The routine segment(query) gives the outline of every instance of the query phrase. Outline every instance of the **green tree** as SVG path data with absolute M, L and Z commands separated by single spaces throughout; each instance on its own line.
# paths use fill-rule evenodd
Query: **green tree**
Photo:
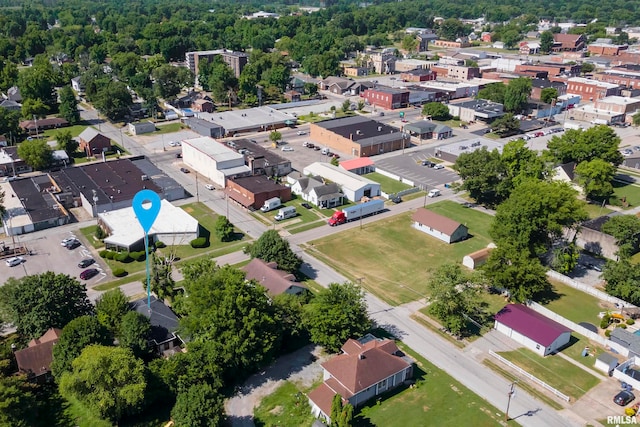
M 367 313 L 367 309 L 362 289 L 351 283 L 338 284 L 333 282 L 328 288 L 322 290 L 304 309 L 303 320 L 310 333 L 312 342 L 323 346 L 329 351 L 336 352 L 348 338 L 361 336 L 371 327 L 371 321 Z
M 66 120 L 72 125 L 77 124 L 80 120 L 80 113 L 77 107 L 78 104 L 74 93 L 70 85 L 66 85 L 61 88 L 59 92 L 60 103 L 59 110 L 59 115 Z
M 102 345 L 110 345 L 113 341 L 107 329 L 93 316 L 83 315 L 72 320 L 63 328 L 59 339 L 53 349 L 53 361 L 51 365 L 51 369 L 55 378 L 59 380 L 64 372 L 70 372 L 72 368 L 72 363 L 81 353 L 83 349 L 89 345 L 95 344 Z
M 136 414 L 141 410 L 147 385 L 146 383 L 144 366 L 142 361 L 134 356 L 130 350 L 118 347 L 108 347 L 96 345 L 92 345 L 85 348 L 80 355 L 72 364 L 73 370 L 63 374 L 60 383 L 60 393 L 64 398 L 78 400 L 88 411 L 100 417 L 116 422 L 124 416 Z
M 86 288 L 75 279 L 67 275 L 48 272 L 39 274 L 26 276 L 21 279 L 9 278 L 0 289 L 0 313 L 5 320 L 12 323 L 16 327 L 19 334 L 29 339 L 38 338 L 51 327 L 62 328 L 74 318 L 93 313 L 93 307 L 87 297 Z
M 558 92 L 556 88 L 552 87 L 542 88 L 540 97 L 541 101 L 548 104 L 552 104 L 554 100 L 557 100 L 558 96 Z
M 502 193 L 508 196 L 515 187 L 531 179 L 540 180 L 544 179 L 549 174 L 548 167 L 536 151 L 527 148 L 525 140 L 519 139 L 517 140 L 508 142 L 504 147 L 500 158 L 505 171 L 502 177 Z
M 175 296 L 175 282 L 172 276 L 172 267 L 171 262 L 162 257 L 158 256 L 154 253 L 147 256 L 151 256 L 151 263 L 150 282 L 151 292 L 155 294 L 160 300 L 171 299 Z M 145 291 L 147 290 L 147 285 L 146 280 L 142 282 L 142 284 Z
M 498 207 L 490 229 L 491 236 L 499 247 L 506 243 L 514 247 L 528 257 L 532 257 L 542 255 L 551 247 L 551 243 L 562 239 L 564 229 L 575 229 L 581 221 L 586 219 L 587 215 L 584 209 L 584 202 L 576 198 L 577 192 L 566 183 L 533 180 L 529 180 L 516 187 L 507 200 Z
M 575 162 L 578 164 L 598 158 L 610 163 L 616 166 L 622 163 L 623 159 L 622 155 L 618 150 L 620 139 L 612 128 L 605 125 L 599 125 L 590 128 L 584 131 L 571 129 L 564 132 L 562 136 L 553 136 L 547 145 L 548 150 L 544 154 L 544 156 L 555 162 L 564 163 Z
M 34 139 L 25 141 L 18 145 L 18 156 L 35 170 L 43 170 L 49 167 L 52 161 L 52 151 L 45 141 L 41 139 Z
M 598 158 L 588 161 L 584 161 L 577 165 L 575 172 L 578 183 L 582 186 L 587 197 L 609 197 L 613 192 L 613 188 L 612 181 L 616 173 L 616 168 L 613 164 Z
M 92 99 L 95 107 L 103 114 L 113 121 L 121 119 L 128 113 L 128 107 L 132 105 L 133 101 L 130 93 L 125 83 L 117 81 L 111 81 L 102 87 L 101 87 Z
M 38 118 L 42 118 L 46 116 L 49 111 L 49 107 L 43 101 L 39 99 L 24 99 L 21 109 L 21 114 L 24 119 L 30 120 L 35 117 Z
M 506 49 L 513 49 L 519 41 L 523 38 L 521 34 L 516 30 L 509 30 L 504 32 L 501 36 L 503 42 Z
M 153 70 L 152 75 L 155 82 L 154 86 L 157 96 L 166 100 L 172 100 L 177 96 L 184 87 L 193 86 L 194 81 L 194 77 L 192 73 L 188 68 L 182 67 L 175 67 L 169 64 L 165 64 Z
M 503 104 L 505 99 L 506 85 L 500 82 L 501 83 L 493 83 L 486 85 L 483 89 L 479 90 L 477 97 L 480 99 L 483 99 L 498 103 Z
M 227 217 L 220 215 L 217 219 L 215 225 L 215 233 L 218 238 L 221 242 L 227 242 L 233 240 L 235 233 L 233 224 L 229 221 Z
M 289 246 L 289 242 L 281 237 L 276 230 L 268 230 L 262 234 L 256 242 L 245 247 L 244 251 L 253 258 L 259 258 L 266 262 L 277 262 L 278 269 L 292 273 L 296 272 L 300 267 L 302 263 L 302 259 L 293 252 Z
M 595 65 L 591 63 L 587 62 L 583 62 L 581 65 L 581 70 L 583 74 L 587 74 L 593 72 L 595 69 Z
M 57 141 L 57 145 L 59 150 L 63 150 L 70 156 L 77 151 L 79 145 L 77 141 L 73 138 L 71 132 L 68 130 L 61 130 L 57 132 L 55 137 Z
M 123 316 L 121 321 L 118 336 L 119 346 L 130 349 L 135 356 L 143 359 L 148 357 L 151 353 L 151 349 L 149 345 L 149 341 L 151 334 L 151 325 L 148 317 L 135 311 L 130 311 Z
M 357 105 L 358 111 L 362 111 L 364 109 L 365 105 L 365 101 L 363 100 L 359 100 Z
M 554 43 L 553 33 L 552 32 L 547 30 L 547 31 L 542 32 L 540 36 L 540 48 L 541 52 L 546 53 L 550 53 Z
M 551 255 L 552 255 L 550 264 L 553 269 L 563 274 L 571 273 L 578 264 L 580 253 L 579 249 L 574 242 L 569 243 L 563 242 L 553 247 Z
M 193 281 L 185 281 L 185 289 L 188 296 L 185 300 L 187 316 L 181 320 L 181 326 L 194 342 L 207 343 L 215 349 L 215 356 L 220 366 L 224 368 L 226 377 L 242 377 L 270 360 L 279 346 L 281 335 L 281 328 L 276 322 L 275 310 L 262 286 L 256 283 L 247 282 L 243 271 L 229 266 L 215 267 L 214 272 Z
M 612 236 L 616 239 L 616 243 L 619 249 L 617 254 L 621 258 L 628 258 L 636 252 L 640 244 L 640 219 L 634 215 L 617 215 L 609 218 L 602 226 L 602 232 L 603 232 Z
M 96 302 L 96 306 L 97 320 L 111 332 L 115 336 L 120 329 L 120 324 L 124 315 L 130 311 L 128 300 L 120 288 L 115 288 L 102 294 Z
M 36 417 L 38 413 L 38 402 L 32 390 L 33 386 L 22 376 L 14 376 L 10 377 L 0 377 L 0 425 L 10 427 L 27 427 L 36 425 Z
M 640 126 L 640 112 L 636 113 L 632 116 L 632 122 L 634 126 Z
M 272 142 L 277 144 L 281 139 L 282 138 L 282 134 L 279 132 L 275 130 L 274 130 L 270 132 L 269 137 L 269 138 Z
M 636 305 L 640 304 L 640 266 L 631 262 L 629 258 L 623 257 L 617 262 L 608 260 L 605 265 L 601 276 L 606 282 L 605 288 L 606 292 L 613 296 L 620 298 L 632 304 Z
M 504 107 L 507 112 L 518 113 L 522 111 L 526 108 L 528 99 L 531 93 L 532 87 L 531 79 L 527 77 L 521 77 L 516 79 L 512 79 L 506 87 L 504 97 Z
M 491 127 L 492 131 L 502 135 L 510 135 L 515 133 L 519 131 L 520 125 L 520 121 L 514 117 L 512 113 L 506 113 L 504 116 L 497 118 L 491 123 Z
M 457 336 L 461 335 L 466 328 L 467 320 L 465 316 L 477 312 L 479 308 L 478 301 L 478 293 L 476 285 L 472 283 L 470 279 L 462 270 L 459 264 L 444 264 L 436 269 L 429 280 L 427 285 L 430 292 L 430 299 L 429 312 L 435 316 L 448 331 Z
M 349 403 L 347 403 L 344 407 L 340 415 L 339 421 L 338 425 L 340 426 L 338 427 L 352 427 L 353 415 L 354 410 L 353 406 Z
M 176 402 L 171 412 L 171 417 L 177 427 L 215 427 L 219 426 L 224 418 L 224 402 L 222 396 L 208 384 L 194 384 L 184 391 L 178 393 Z
M 525 302 L 548 290 L 551 287 L 546 278 L 546 271 L 537 257 L 530 257 L 526 251 L 522 251 L 511 243 L 506 242 L 499 244 L 497 248 L 492 251 L 484 267 L 484 271 L 488 280 L 498 289 L 505 289 L 509 292 L 511 299 L 520 302 Z
M 218 102 L 223 102 L 227 97 L 229 90 L 237 87 L 238 82 L 231 68 L 223 61 L 221 56 L 218 55 L 210 62 L 205 61 L 200 63 L 199 67 L 198 82 L 202 85 L 205 90 L 211 91 L 214 99 Z
M 417 39 L 415 35 L 410 34 L 408 35 L 407 35 L 402 39 L 401 44 L 402 49 L 410 53 L 411 53 L 417 50 L 419 44 Z
M 461 153 L 453 167 L 459 174 L 463 182 L 459 189 L 469 192 L 470 197 L 478 203 L 491 207 L 495 207 L 504 201 L 508 197 L 509 193 L 506 188 L 502 185 L 506 170 L 505 166 L 502 161 L 500 153 L 496 150 L 489 151 L 484 145 L 480 150 L 476 150 L 469 153 Z
M 430 116 L 433 120 L 437 120 L 442 121 L 449 120 L 451 117 L 449 110 L 447 106 L 439 102 L 430 102 L 423 105 L 422 111 L 422 115 L 426 117 Z
M 3 108 L 0 108 L 0 134 L 4 134 L 5 136 L 14 137 L 19 133 L 20 111 L 11 110 Z M 10 138 L 7 138 L 11 144 Z
M 345 99 L 342 104 L 342 112 L 345 113 L 349 112 L 350 110 L 351 102 L 349 99 Z
M 39 99 L 46 105 L 52 108 L 56 106 L 57 100 L 55 92 L 56 81 L 57 77 L 52 65 L 49 61 L 46 55 L 38 55 L 34 60 L 33 66 L 24 69 L 19 73 L 17 84 L 20 90 L 23 100 L 31 99 L 35 100 Z
M 339 423 L 340 416 L 342 412 L 343 408 L 342 396 L 338 393 L 333 396 L 332 400 L 330 417 L 331 425 L 338 425 Z

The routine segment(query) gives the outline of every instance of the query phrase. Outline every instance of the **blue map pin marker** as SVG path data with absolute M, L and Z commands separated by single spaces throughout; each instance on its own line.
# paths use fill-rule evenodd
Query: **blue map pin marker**
M 156 219 L 159 213 L 161 206 L 161 199 L 155 192 L 147 189 L 138 192 L 135 195 L 132 202 L 132 206 L 137 218 L 145 233 L 148 233 Z

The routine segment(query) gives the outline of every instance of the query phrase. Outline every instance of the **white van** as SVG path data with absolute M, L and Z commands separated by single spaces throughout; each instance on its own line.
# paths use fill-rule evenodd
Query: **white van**
M 291 206 L 287 207 L 285 207 L 280 209 L 278 213 L 275 217 L 275 220 L 279 221 L 294 217 L 298 214 L 295 207 Z
M 322 148 L 321 153 L 323 155 L 328 155 L 326 154 L 330 153 L 330 149 L 325 147 L 326 148 Z
M 429 191 L 428 196 L 430 198 L 436 197 L 441 195 L 440 190 L 436 189 L 433 189 Z
M 281 202 L 280 198 L 276 197 L 275 197 L 265 201 L 263 206 L 259 209 L 263 212 L 267 212 L 278 208 L 281 206 Z

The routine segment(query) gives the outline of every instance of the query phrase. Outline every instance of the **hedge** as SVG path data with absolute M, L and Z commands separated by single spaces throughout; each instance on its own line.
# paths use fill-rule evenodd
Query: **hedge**
M 208 246 L 208 242 L 206 237 L 200 237 L 191 241 L 190 244 L 192 248 L 204 248 Z
M 115 268 L 113 271 L 113 275 L 116 277 L 123 277 L 127 275 L 128 274 L 127 271 L 122 268 Z
M 155 243 L 155 247 L 158 248 L 163 248 L 167 246 L 163 243 L 164 242 L 158 241 L 156 242 Z
M 113 260 L 117 254 L 116 252 L 108 250 L 105 256 L 106 260 L 107 259 Z
M 130 256 L 129 252 L 121 252 L 123 253 L 118 253 L 114 258 L 115 260 L 123 263 L 127 263 L 132 261 L 132 259 Z
M 105 249 L 99 252 L 99 256 L 102 258 L 106 258 L 107 255 L 109 251 Z
M 131 252 L 129 255 L 136 261 L 144 261 L 146 257 L 145 255 L 145 251 L 140 251 L 136 252 Z

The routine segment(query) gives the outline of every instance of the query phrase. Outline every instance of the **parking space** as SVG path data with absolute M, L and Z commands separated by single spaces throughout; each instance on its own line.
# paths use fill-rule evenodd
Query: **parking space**
M 148 135 L 132 136 L 130 137 L 139 143 L 144 146 L 147 151 L 151 153 L 156 153 L 164 151 L 169 151 L 177 153 L 181 152 L 181 147 L 174 143 L 184 140 L 202 136 L 188 129 L 184 129 L 176 132 L 157 135 Z
M 375 160 L 376 168 L 390 172 L 406 180 L 412 181 L 417 186 L 429 189 L 436 187 L 442 190 L 445 185 L 459 180 L 459 176 L 455 172 L 448 168 L 438 169 L 422 165 L 422 162 L 431 158 L 431 151 L 425 149 L 382 159 Z
M 88 288 L 105 281 L 109 271 L 104 265 L 95 250 L 89 246 L 79 232 L 64 232 L 53 229 L 47 234 L 34 239 L 32 235 L 24 236 L 24 243 L 31 254 L 23 256 L 25 262 L 10 268 L 5 262 L 0 263 L 0 276 L 21 278 L 28 274 L 30 275 L 53 271 L 57 274 L 66 274 L 77 279 L 81 282 L 86 284 Z M 87 268 L 94 268 L 99 270 L 97 275 L 86 281 L 79 278 L 80 273 Z M 68 238 L 77 238 L 81 244 L 73 249 L 69 249 L 61 245 L 62 240 Z M 93 258 L 96 262 L 85 268 L 78 267 L 79 262 L 86 258 Z

